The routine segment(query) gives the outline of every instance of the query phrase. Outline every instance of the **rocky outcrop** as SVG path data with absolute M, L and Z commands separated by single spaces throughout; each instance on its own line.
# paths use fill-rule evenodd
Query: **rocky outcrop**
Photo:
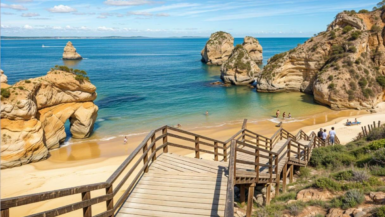
M 311 189 L 306 189 L 302 190 L 297 193 L 296 199 L 299 200 L 306 202 L 313 200 L 322 201 L 327 201 L 333 198 L 334 197 L 332 193 L 327 190 L 318 189 L 314 189 L 310 188 Z
M 7 76 L 5 75 L 3 70 L 1 69 L 0 68 L 1 79 L 1 83 L 3 83 L 7 84 L 8 82 Z
M 59 147 L 66 137 L 65 128 L 65 121 L 70 120 L 70 130 L 74 138 L 84 138 L 89 137 L 92 132 L 97 115 L 98 108 L 93 102 L 96 98 L 96 88 L 83 73 L 77 74 L 80 71 L 69 69 L 66 67 L 58 67 L 48 72 L 46 76 L 20 81 L 3 90 L 10 94 L 2 96 L 1 103 L 1 135 L 2 139 L 1 156 L 1 168 L 5 168 L 24 164 L 37 161 L 48 157 L 48 150 Z
M 73 45 L 71 41 L 69 41 L 66 45 L 64 49 L 63 58 L 63 60 L 80 60 L 82 59 L 81 55 L 76 52 L 76 48 Z
M 259 42 L 256 38 L 248 36 L 247 35 L 244 39 L 243 44 L 242 44 L 249 54 L 250 57 L 255 63 L 259 65 L 262 64 L 263 58 L 263 54 L 262 56 L 263 51 L 262 47 L 259 43 Z
M 248 51 L 241 45 L 237 45 L 231 54 L 228 60 L 222 64 L 221 69 L 221 79 L 226 83 L 230 83 L 236 85 L 247 85 L 255 81 L 255 77 L 259 74 L 260 70 L 258 66 L 252 59 L 249 55 Z
M 298 91 L 313 94 L 316 102 L 329 106 L 333 109 L 371 109 L 384 99 L 384 88 L 376 81 L 378 76 L 385 75 L 385 41 L 382 32 L 384 24 L 381 18 L 381 10 L 377 10 L 369 13 L 357 14 L 353 14 L 346 12 L 338 14 L 336 18 L 328 28 L 328 30 L 320 33 L 316 36 L 311 38 L 304 43 L 289 51 L 276 55 L 269 59 L 261 74 L 258 78 L 256 87 L 258 92 L 271 92 Z
M 385 193 L 383 192 L 370 192 L 369 197 L 370 195 L 371 200 L 372 199 L 374 203 L 381 204 L 385 204 Z
M 212 34 L 207 42 L 205 46 L 201 51 L 202 61 L 203 62 L 207 63 L 209 65 L 221 65 L 228 59 L 231 54 L 233 49 L 234 49 L 234 39 L 230 34 L 225 32 L 220 31 Z

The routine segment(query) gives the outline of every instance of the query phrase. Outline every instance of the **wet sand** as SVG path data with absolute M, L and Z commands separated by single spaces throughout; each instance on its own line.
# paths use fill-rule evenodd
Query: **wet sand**
M 123 144 L 123 138 L 118 138 L 107 141 L 98 141 L 75 144 L 51 151 L 51 157 L 47 160 L 1 171 L 1 197 L 5 198 L 41 192 L 99 182 L 105 181 L 127 157 L 140 143 L 146 135 L 146 134 L 129 137 L 127 144 Z M 366 124 L 366 117 L 373 119 L 381 118 L 383 123 L 385 123 L 385 114 L 369 114 L 365 111 L 349 110 L 344 111 L 332 111 L 316 115 L 300 118 L 303 120 L 296 122 L 284 121 L 282 127 L 293 133 L 302 128 L 306 132 L 315 131 L 321 126 L 339 126 L 336 133 L 343 142 L 357 135 L 357 133 L 350 131 L 352 128 L 344 129 L 344 127 L 340 127 L 342 120 L 348 117 L 361 117 L 358 119 Z M 11 209 L 11 216 L 22 216 L 62 206 L 76 201 L 80 201 L 80 195 L 76 195 L 25 206 L 20 209 Z M 241 129 L 242 119 L 237 123 L 224 125 L 220 127 L 195 129 L 191 130 L 192 132 L 224 141 Z M 272 121 L 265 121 L 249 120 L 247 128 L 260 134 L 271 136 L 278 129 Z M 101 212 L 105 210 L 105 203 L 93 206 L 93 215 Z M 177 153 L 183 155 L 192 155 L 192 151 L 180 150 L 173 150 L 173 153 Z M 92 197 L 104 194 L 104 189 L 90 193 Z M 62 216 L 75 216 L 78 212 L 73 212 L 68 215 Z

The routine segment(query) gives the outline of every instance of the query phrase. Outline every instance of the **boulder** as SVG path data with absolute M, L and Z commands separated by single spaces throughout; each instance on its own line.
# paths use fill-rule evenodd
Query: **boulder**
M 310 188 L 311 189 L 306 189 L 302 190 L 297 193 L 296 199 L 299 200 L 306 202 L 313 200 L 327 201 L 333 198 L 334 197 L 332 193 L 327 190 L 318 189 L 314 189 Z
M 40 121 L 36 119 L 32 119 L 27 121 L 21 120 L 17 120 L 1 119 L 1 169 L 6 168 L 23 165 L 28 163 L 35 162 L 47 158 L 49 154 L 48 150 L 44 143 L 44 134 L 42 125 Z
M 256 77 L 260 71 L 258 65 L 252 60 L 247 51 L 242 45 L 237 45 L 233 51 L 231 55 L 227 61 L 222 64 L 221 69 L 221 79 L 226 83 L 230 83 L 236 85 L 248 85 L 254 82 Z
M 354 16 L 352 16 L 344 12 L 337 14 L 334 21 L 328 26 L 328 30 L 333 30 L 339 28 L 343 28 L 348 25 L 349 25 L 359 30 L 366 30 L 366 25 L 365 25 L 363 20 L 358 17 Z
M 314 217 L 318 215 L 326 216 L 325 215 L 326 213 L 324 209 L 320 207 L 314 206 L 309 206 L 305 207 L 298 215 L 295 216 L 298 217 Z
M 259 65 L 262 64 L 263 58 L 262 52 L 263 52 L 262 46 L 260 45 L 258 40 L 256 38 L 248 36 L 247 35 L 244 39 L 243 44 L 242 44 L 249 54 L 250 57 L 255 63 Z
M 1 69 L 0 68 L 1 79 L 1 83 L 3 83 L 7 84 L 8 80 L 6 75 L 5 75 L 3 70 Z
M 202 49 L 201 54 L 202 58 L 202 62 L 206 63 L 209 65 L 221 65 L 228 59 L 231 54 L 233 49 L 234 49 L 234 39 L 230 34 L 225 32 L 220 31 L 212 34 L 211 35 L 204 48 Z
M 370 195 L 370 197 L 373 201 L 374 202 L 378 204 L 385 204 L 385 193 L 383 192 L 370 192 L 369 197 Z
M 68 41 L 64 49 L 63 56 L 63 60 L 78 60 L 82 59 L 81 55 L 76 52 L 76 48 L 73 45 L 71 41 Z

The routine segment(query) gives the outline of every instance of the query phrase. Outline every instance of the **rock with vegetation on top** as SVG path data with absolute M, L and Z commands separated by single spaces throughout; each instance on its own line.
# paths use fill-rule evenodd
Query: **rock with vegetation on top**
M 308 188 L 310 189 L 305 189 L 298 192 L 296 198 L 297 200 L 301 200 L 302 201 L 307 202 L 312 200 L 325 201 L 332 199 L 334 197 L 332 193 L 329 191 L 328 190 L 316 189 Z
M 63 58 L 63 60 L 80 60 L 83 58 L 76 52 L 76 48 L 73 45 L 71 41 L 69 41 L 66 45 L 64 49 Z
M 257 64 L 262 64 L 263 59 L 263 55 L 262 54 L 263 50 L 262 47 L 257 39 L 253 37 L 247 36 L 246 36 L 242 45 L 248 51 L 249 55 L 253 61 Z
M 230 34 L 225 32 L 220 31 L 212 34 L 207 42 L 205 46 L 201 51 L 202 61 L 203 62 L 207 63 L 209 65 L 221 65 L 228 59 L 231 54 L 233 49 L 234 49 L 234 39 Z
M 241 45 L 237 45 L 233 51 L 231 55 L 227 61 L 222 64 L 221 69 L 221 79 L 226 83 L 230 83 L 236 85 L 247 85 L 255 81 L 255 77 L 259 74 L 260 70 L 258 66 L 252 59 L 249 55 L 248 51 Z
M 48 156 L 48 150 L 59 147 L 66 137 L 65 129 L 64 125 L 67 120 L 71 121 L 70 130 L 74 138 L 85 138 L 91 135 L 97 115 L 98 108 L 93 102 L 96 97 L 96 87 L 90 83 L 85 71 L 71 69 L 65 66 L 57 66 L 49 71 L 46 76 L 20 81 L 6 88 L 2 88 L 1 95 L 1 135 L 2 139 L 1 158 L 1 168 L 16 166 L 44 159 Z
M 381 18 L 382 10 L 374 10 L 376 11 L 365 13 L 353 13 L 345 12 L 338 14 L 334 22 L 329 26 L 327 31 L 322 32 L 306 41 L 290 51 L 278 54 L 269 59 L 261 74 L 258 78 L 256 87 L 258 92 L 271 92 L 298 91 L 313 94 L 316 102 L 329 106 L 333 109 L 370 109 L 380 102 L 384 100 L 385 84 L 385 41 L 382 32 L 384 24 Z

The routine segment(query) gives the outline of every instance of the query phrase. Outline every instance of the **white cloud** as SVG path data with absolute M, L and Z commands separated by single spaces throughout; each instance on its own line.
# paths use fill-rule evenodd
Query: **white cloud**
M 47 10 L 53 13 L 67 13 L 74 12 L 78 11 L 76 9 L 69 6 L 63 5 L 56 5 L 58 6 L 53 6 L 55 7 L 51 8 Z
M 6 8 L 16 10 L 20 10 L 18 11 L 25 10 L 29 10 L 26 8 L 22 5 L 13 4 L 9 5 L 7 4 L 1 3 L 1 8 Z
M 83 13 L 79 12 L 75 12 L 71 14 L 76 15 L 95 15 L 95 13 Z
M 151 16 L 154 15 L 148 12 L 143 12 L 137 11 L 139 12 L 132 11 L 127 13 L 130 15 L 134 15 L 143 16 Z
M 24 13 L 20 16 L 25 17 L 36 17 L 41 15 L 37 13 L 36 13 Z
M 60 26 L 53 26 L 52 29 L 57 30 L 61 30 L 64 29 Z
M 15 13 L 3 12 L 1 13 L 4 15 L 15 15 Z
M 135 6 L 140 5 L 153 4 L 157 3 L 157 2 L 146 0 L 108 0 L 104 1 L 104 4 L 116 6 Z
M 142 11 L 151 12 L 165 11 L 169 10 L 183 8 L 188 8 L 192 7 L 199 6 L 199 4 L 183 3 L 179 3 L 177 4 L 173 4 L 165 6 L 156 7 L 144 10 Z
M 109 27 L 101 26 L 96 29 L 99 31 L 116 31 L 117 29 Z
M 24 25 L 24 27 L 22 28 L 29 30 L 33 29 L 33 27 L 29 25 Z
M 102 19 L 106 19 L 108 17 L 104 15 L 101 15 L 96 18 Z
M 8 0 L 8 1 L 22 3 L 26 3 L 33 2 L 33 0 Z
M 170 15 L 166 13 L 159 13 L 157 14 L 156 15 L 156 16 L 161 17 L 167 17 Z
M 82 26 L 77 29 L 85 31 L 87 31 L 91 29 L 85 26 Z

